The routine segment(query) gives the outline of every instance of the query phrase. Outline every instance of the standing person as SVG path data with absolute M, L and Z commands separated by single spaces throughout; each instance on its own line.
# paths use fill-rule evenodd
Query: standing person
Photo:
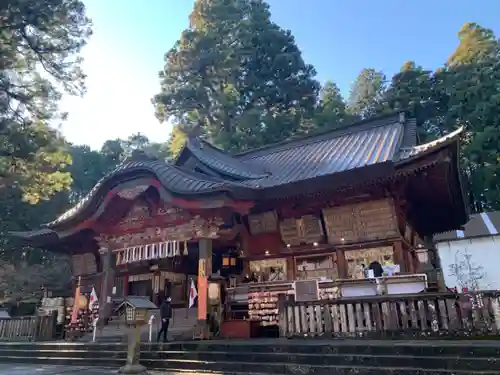
M 382 266 L 378 261 L 375 261 L 371 262 L 368 268 L 372 270 L 373 270 L 374 276 L 375 277 L 380 277 L 382 276 L 384 271 Z
M 160 339 L 163 332 L 163 342 L 167 342 L 167 337 L 169 325 L 169 322 L 172 316 L 171 298 L 167 297 L 162 303 L 160 307 L 161 327 L 160 331 L 158 332 L 157 341 L 160 341 Z

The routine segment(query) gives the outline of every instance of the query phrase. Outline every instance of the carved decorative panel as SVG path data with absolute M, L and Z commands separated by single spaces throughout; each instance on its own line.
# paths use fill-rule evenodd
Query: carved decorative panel
M 392 199 L 385 199 L 325 209 L 323 211 L 329 243 L 333 244 L 337 244 L 368 241 L 371 240 L 384 239 L 398 236 L 397 220 Z
M 121 235 L 112 235 L 102 234 L 95 239 L 100 243 L 106 243 L 112 249 L 117 249 L 166 241 L 186 241 L 195 238 L 217 238 L 219 233 L 219 229 L 223 222 L 221 218 L 204 219 L 197 216 L 185 223 L 174 226 L 166 227 L 153 227 L 145 228 L 136 233 L 128 233 Z
M 122 198 L 123 198 L 131 200 L 136 198 L 144 192 L 151 186 L 149 185 L 139 185 L 134 187 L 130 188 L 123 189 L 116 194 Z
M 151 219 L 153 215 L 152 214 L 151 209 L 147 202 L 143 200 L 139 200 L 134 203 L 132 207 L 126 215 L 118 224 L 119 228 L 127 229 L 136 228 L 141 226 L 145 220 Z

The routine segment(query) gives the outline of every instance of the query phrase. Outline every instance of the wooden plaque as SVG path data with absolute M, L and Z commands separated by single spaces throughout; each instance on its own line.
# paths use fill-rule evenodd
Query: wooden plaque
M 95 274 L 97 271 L 97 267 L 94 254 L 90 253 L 85 253 L 83 254 L 77 254 L 72 256 L 72 260 L 73 274 L 75 276 L 81 276 L 91 274 Z
M 321 222 L 319 218 L 315 216 L 311 215 L 305 215 L 300 220 L 300 229 L 301 233 L 300 234 L 303 242 L 310 244 L 316 242 L 320 242 L 323 238 L 323 230 Z
M 275 232 L 277 229 L 277 215 L 275 211 L 269 211 L 264 213 L 254 214 L 248 216 L 248 220 L 251 234 L 253 235 L 265 233 Z
M 319 291 L 318 280 L 302 280 L 294 282 L 295 296 L 295 301 L 307 301 L 318 300 L 319 296 Z
M 397 220 L 392 199 L 384 199 L 382 200 L 370 201 L 346 206 L 324 209 L 323 213 L 327 231 L 328 239 L 331 244 L 340 244 L 390 238 L 398 236 Z
M 301 241 L 300 238 L 299 227 L 296 218 L 288 218 L 281 221 L 280 226 L 280 230 L 282 241 L 286 244 L 295 245 L 299 245 Z

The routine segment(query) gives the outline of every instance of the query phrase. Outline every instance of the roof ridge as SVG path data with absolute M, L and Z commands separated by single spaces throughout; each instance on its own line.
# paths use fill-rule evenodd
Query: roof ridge
M 308 144 L 312 144 L 330 139 L 332 139 L 351 134 L 389 125 L 395 122 L 401 122 L 399 115 L 404 112 L 398 112 L 366 119 L 353 123 L 347 124 L 339 128 L 333 129 L 318 133 L 308 135 L 303 137 L 290 139 L 272 144 L 234 154 L 235 159 L 243 159 L 247 160 L 261 155 L 261 152 L 268 151 L 267 154 L 271 154 L 277 152 Z

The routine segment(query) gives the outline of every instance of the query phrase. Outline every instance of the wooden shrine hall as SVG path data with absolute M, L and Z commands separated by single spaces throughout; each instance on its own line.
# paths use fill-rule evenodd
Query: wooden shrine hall
M 363 121 L 325 133 L 292 140 L 237 154 L 231 155 L 198 138 L 190 138 L 173 164 L 138 154 L 125 161 L 100 181 L 80 203 L 42 228 L 12 234 L 34 245 L 72 256 L 74 277 L 80 276 L 83 284 L 95 287 L 99 291 L 100 313 L 109 317 L 112 297 L 131 295 L 149 296 L 153 302 L 159 303 L 165 295 L 171 296 L 175 306 L 186 306 L 190 278 L 198 279 L 198 309 L 206 312 L 207 290 L 206 278 L 215 273 L 227 279 L 231 299 L 237 300 L 238 288 L 243 285 L 262 285 L 289 284 L 296 294 L 300 288 L 292 286 L 302 280 L 314 280 L 354 286 L 341 291 L 335 298 L 351 297 L 364 292 L 353 288 L 366 278 L 366 267 L 376 261 L 384 267 L 384 277 L 402 278 L 422 274 L 438 265 L 428 240 L 435 233 L 458 229 L 468 221 L 468 212 L 459 169 L 459 148 L 461 129 L 426 144 L 417 144 L 416 121 L 401 113 Z M 271 313 L 253 313 L 266 324 L 273 325 L 277 317 Z M 255 319 L 248 310 L 244 319 Z M 256 296 L 243 296 L 250 300 Z

